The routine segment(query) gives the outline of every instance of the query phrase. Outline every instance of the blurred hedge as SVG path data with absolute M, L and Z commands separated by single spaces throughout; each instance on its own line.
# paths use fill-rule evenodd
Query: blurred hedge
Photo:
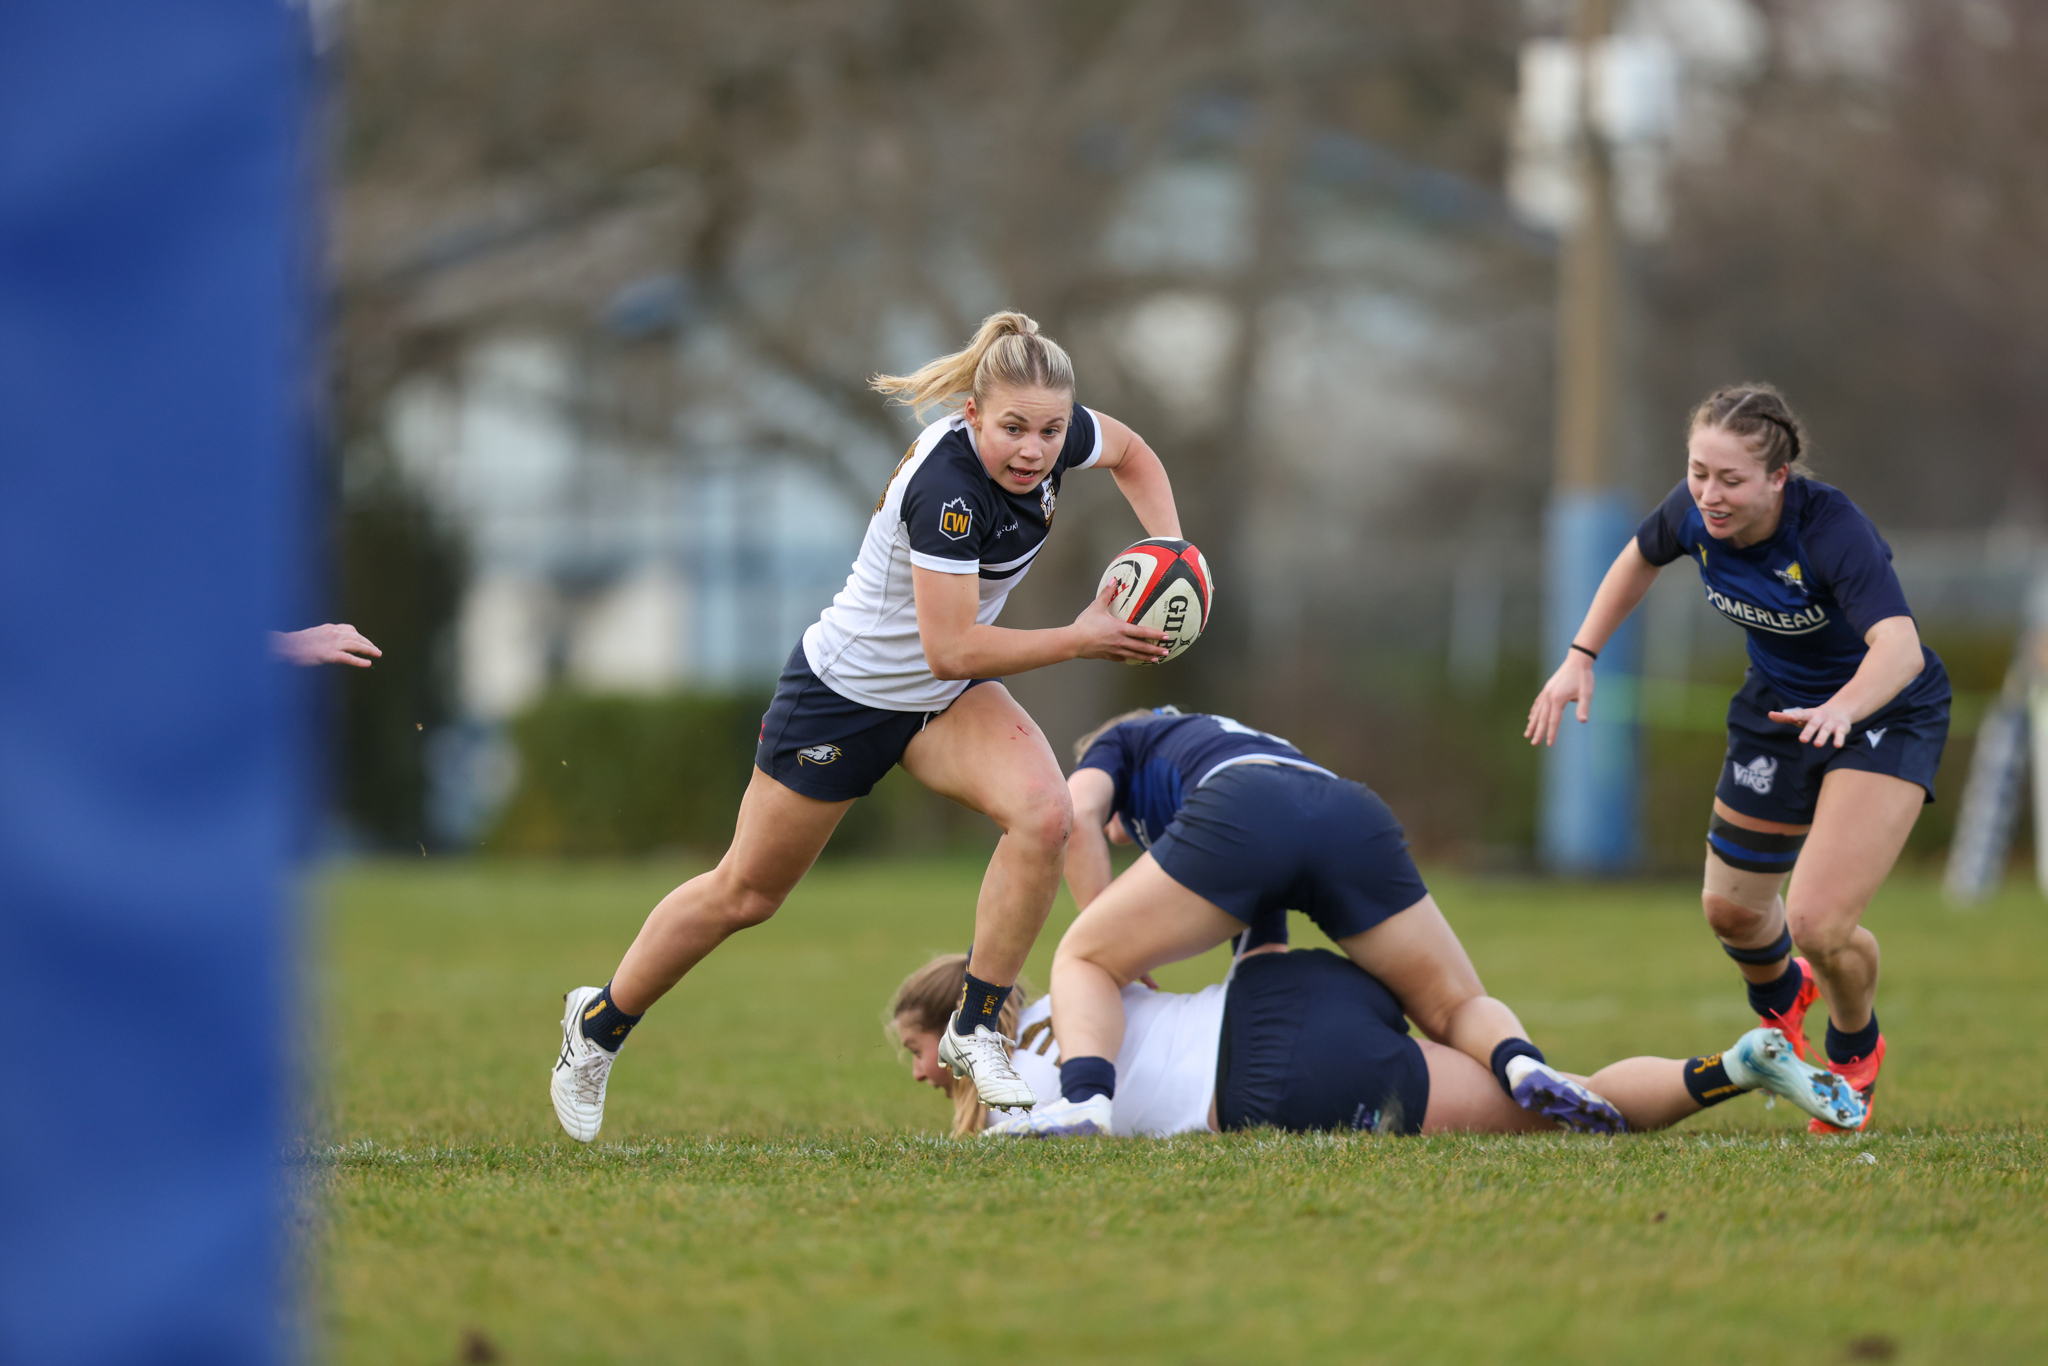
M 678 848 L 714 856 L 728 845 L 748 778 L 770 685 L 738 693 L 599 694 L 554 690 L 512 722 L 509 735 L 518 761 L 517 783 L 486 844 L 496 852 L 556 856 L 628 855 Z M 850 810 L 831 844 L 835 852 L 934 848 L 985 836 L 986 820 L 926 791 L 899 769 Z
M 594 694 L 565 690 L 551 692 L 510 726 L 520 777 L 487 845 L 500 852 L 544 855 L 632 855 L 679 847 L 714 856 L 728 844 L 770 688 L 767 684 L 738 693 Z M 1452 697 L 1422 656 L 1406 676 L 1384 655 L 1367 678 L 1326 683 L 1328 696 L 1301 695 L 1254 709 L 1240 719 L 1272 725 L 1338 770 L 1368 782 L 1389 799 L 1425 861 L 1478 870 L 1533 867 L 1541 756 L 1519 738 L 1538 670 L 1535 661 L 1512 660 L 1482 694 Z M 1672 875 L 1696 871 L 1715 775 L 1723 756 L 1725 699 L 1741 676 L 1742 656 L 1734 652 L 1700 661 L 1689 684 L 1666 685 L 1658 723 L 1644 728 L 1642 807 L 1645 873 Z M 926 791 L 899 769 L 851 809 L 833 842 L 834 852 L 890 852 L 990 845 L 990 827 L 984 819 Z M 2000 681 L 2012 650 L 2009 638 L 1952 634 L 1933 642 L 1949 664 L 1960 702 L 1939 784 L 1941 796 L 1914 831 L 1908 855 L 1935 858 L 1947 845 L 1970 760 L 1977 711 Z

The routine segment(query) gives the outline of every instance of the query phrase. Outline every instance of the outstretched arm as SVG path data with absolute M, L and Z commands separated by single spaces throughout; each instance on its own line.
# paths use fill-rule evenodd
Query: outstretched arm
M 1918 677 L 1924 667 L 1924 657 L 1916 625 L 1910 616 L 1895 616 L 1876 622 L 1865 635 L 1868 651 L 1852 678 L 1830 698 L 1814 708 L 1789 708 L 1768 713 L 1770 720 L 1802 727 L 1799 742 L 1841 748 L 1855 723 L 1881 710 Z
M 1661 569 L 1644 557 L 1633 536 L 1607 571 L 1582 623 L 1571 639 L 1595 653 L 1600 651 L 1645 595 Z M 1534 700 L 1524 733 L 1531 744 L 1552 745 L 1564 712 L 1576 702 L 1576 720 L 1587 722 L 1594 689 L 1593 659 L 1579 649 L 1567 649 L 1565 659 Z
M 1078 911 L 1084 910 L 1112 881 L 1112 866 L 1106 829 L 1114 798 L 1114 780 L 1103 769 L 1083 768 L 1074 772 L 1067 781 L 1075 818 L 1065 853 L 1065 882 Z
M 303 666 L 336 663 L 362 668 L 371 667 L 374 659 L 381 658 L 382 651 L 351 625 L 330 623 L 294 632 L 271 632 L 271 649 L 281 658 L 290 663 Z

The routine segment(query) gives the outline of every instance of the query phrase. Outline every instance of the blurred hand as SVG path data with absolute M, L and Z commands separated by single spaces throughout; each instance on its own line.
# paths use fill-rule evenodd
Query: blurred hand
M 288 663 L 303 666 L 337 663 L 363 668 L 371 667 L 374 659 L 381 658 L 381 650 L 349 624 L 324 624 L 295 632 L 273 632 L 271 636 L 273 650 Z
M 1567 707 L 1576 702 L 1576 718 L 1581 723 L 1587 722 L 1595 684 L 1592 661 L 1577 650 L 1569 650 L 1564 661 L 1539 693 L 1532 707 L 1524 733 L 1531 744 L 1550 745 L 1554 743 L 1558 727 Z
M 1083 632 L 1084 642 L 1074 657 L 1132 663 L 1157 663 L 1169 653 L 1162 642 L 1168 637 L 1164 631 L 1123 621 L 1109 610 L 1108 603 L 1117 590 L 1112 582 L 1075 618 L 1074 625 Z
M 1802 726 L 1798 741 L 1822 748 L 1830 744 L 1837 748 L 1842 748 L 1854 723 L 1846 710 L 1825 702 L 1817 708 L 1791 708 L 1767 713 L 1770 720 L 1784 724 Z

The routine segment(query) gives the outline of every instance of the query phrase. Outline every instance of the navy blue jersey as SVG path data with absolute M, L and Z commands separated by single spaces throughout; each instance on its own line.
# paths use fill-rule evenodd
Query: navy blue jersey
M 1151 848 L 1199 785 L 1218 770 L 1249 759 L 1266 759 L 1327 773 L 1287 741 L 1220 715 L 1167 713 L 1135 718 L 1110 728 L 1090 746 L 1076 767 L 1104 770 L 1116 782 L 1112 811 L 1141 848 Z
M 1869 651 L 1863 637 L 1878 620 L 1911 615 L 1891 563 L 1891 550 L 1868 518 L 1839 489 L 1809 478 L 1787 480 L 1779 525 L 1771 538 L 1743 548 L 1710 536 L 1686 483 L 1682 480 L 1636 530 L 1637 547 L 1652 565 L 1663 566 L 1683 556 L 1696 559 L 1708 604 L 1745 629 L 1750 664 L 1788 705 L 1811 707 L 1824 702 L 1850 680 Z M 1883 710 L 1943 702 L 1948 696 L 1947 678 L 1937 657 L 1923 647 L 1923 672 Z

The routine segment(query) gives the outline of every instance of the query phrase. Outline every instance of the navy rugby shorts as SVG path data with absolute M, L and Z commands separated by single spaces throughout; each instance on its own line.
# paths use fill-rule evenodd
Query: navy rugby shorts
M 911 740 L 945 707 L 930 711 L 898 711 L 876 708 L 843 697 L 812 673 L 800 642 L 788 659 L 762 723 L 755 759 L 756 768 L 799 794 L 827 802 L 866 796 L 901 758 Z M 969 688 L 991 679 L 969 681 Z
M 1248 763 L 1231 766 L 1209 778 L 1187 801 L 1149 852 L 1170 878 L 1248 924 L 1261 926 L 1288 909 L 1301 910 L 1334 940 L 1367 930 L 1423 899 L 1428 892 L 1409 854 L 1402 829 L 1385 802 L 1361 784 L 1296 767 Z
M 1948 701 L 1897 710 L 1886 708 L 1852 728 L 1842 749 L 1798 743 L 1799 726 L 1770 721 L 1767 712 L 1785 709 L 1783 698 L 1753 668 L 1727 709 L 1728 743 L 1715 795 L 1733 809 L 1751 817 L 1790 824 L 1812 823 L 1823 778 L 1834 768 L 1847 768 L 1898 777 L 1922 787 L 1930 803 L 1949 724 Z
M 1347 1129 L 1406 1134 L 1418 1132 L 1426 1112 L 1430 1084 L 1422 1049 L 1409 1034 L 1399 1004 L 1386 987 L 1346 958 L 1326 950 L 1314 949 L 1252 956 L 1238 962 L 1227 988 L 1218 1055 L 1216 1097 L 1218 1127 L 1224 1131 L 1263 1126 L 1299 1131 Z

